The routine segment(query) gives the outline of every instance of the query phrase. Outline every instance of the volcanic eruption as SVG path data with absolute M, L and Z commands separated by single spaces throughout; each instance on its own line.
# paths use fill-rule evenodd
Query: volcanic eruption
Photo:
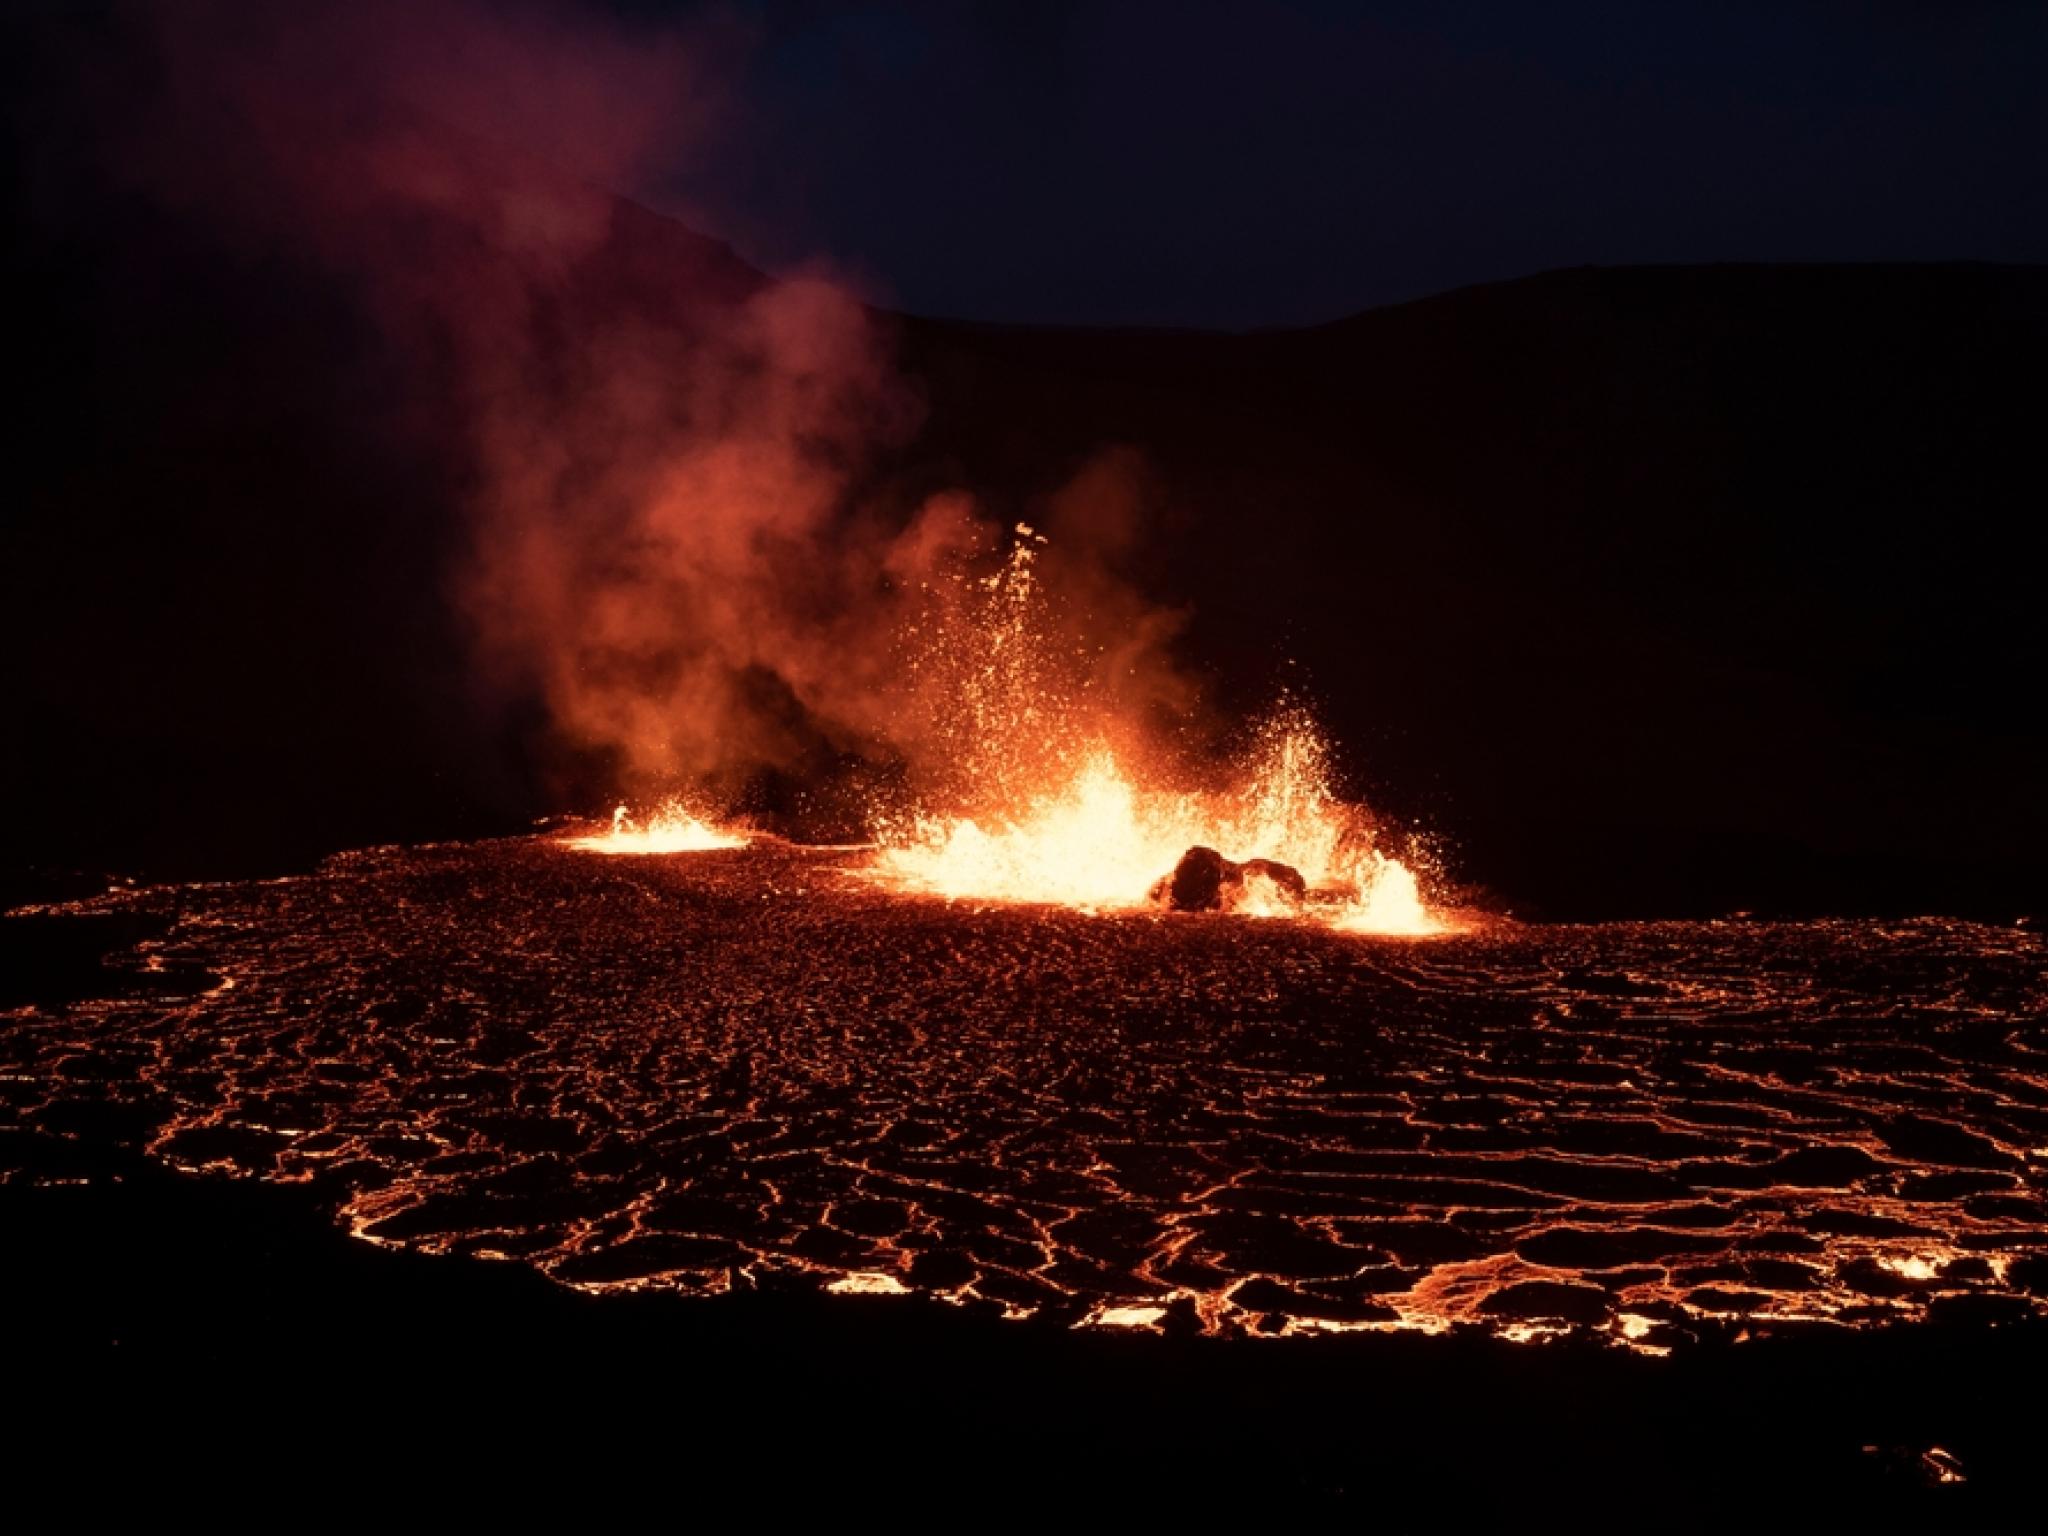
M 1420 935 L 1441 929 L 1412 868 L 1382 851 L 1371 817 L 1334 793 L 1329 750 L 1304 708 L 1285 704 L 1257 727 L 1249 746 L 1202 787 L 1188 787 L 1173 773 L 1175 755 L 1139 722 L 1117 717 L 1091 690 L 1083 658 L 1062 646 L 1035 568 L 1044 538 L 1022 524 L 1006 565 L 969 587 L 969 600 L 926 638 L 920 667 L 939 676 L 937 738 L 949 748 L 910 808 L 878 815 L 879 873 L 901 886 L 949 897 L 1048 903 L 1103 910 L 1158 904 L 1262 916 L 1313 916 L 1338 929 Z M 1199 901 L 1172 899 L 1173 877 L 1191 850 L 1209 850 L 1241 871 Z
M 117 1494 L 277 1515 L 331 1490 L 543 1526 L 672 1482 L 696 1509 L 989 1513 L 1248 1512 L 1247 1527 L 1527 1528 L 1994 1526 L 1980 1497 L 2039 1481 L 2027 1389 L 2048 1365 L 2048 994 L 2036 581 L 2011 532 L 2037 495 L 2048 269 L 1723 264 L 1731 254 L 1936 255 L 1954 229 L 2005 261 L 2029 240 L 2024 155 L 2025 46 L 1958 92 L 1979 15 L 1891 17 L 1911 51 L 1875 53 L 1808 16 L 1688 34 L 1687 7 L 1519 8 L 1502 28 L 1368 7 L 700 6 L 669 0 L 109 0 L 13 6 L 6 20 L 20 434 L 1 571 L 13 848 L 0 884 L 0 1229 L 8 1238 L 15 1505 L 102 1514 Z M 1477 914 L 1453 875 L 1512 892 L 1517 920 Z M 1791 1467 L 1824 1499 L 1761 1497 Z

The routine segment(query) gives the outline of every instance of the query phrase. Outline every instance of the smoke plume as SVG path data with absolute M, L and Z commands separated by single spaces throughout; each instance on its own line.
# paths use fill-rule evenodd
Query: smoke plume
M 893 364 L 892 322 L 821 269 L 764 277 L 722 248 L 608 194 L 663 158 L 707 152 L 727 103 L 719 85 L 747 38 L 727 22 L 651 31 L 532 5 L 386 2 L 326 11 L 167 3 L 147 11 L 157 48 L 156 108 L 135 114 L 123 155 L 142 191 L 237 244 L 317 271 L 357 301 L 415 383 L 391 411 L 423 432 L 448 431 L 463 522 L 448 585 L 473 638 L 477 678 L 501 700 L 540 703 L 557 762 L 598 766 L 622 794 L 742 782 L 750 772 L 844 754 L 917 766 L 958 741 L 957 683 L 931 655 L 970 652 L 984 575 L 1016 535 L 961 490 L 902 505 L 879 468 L 914 440 L 922 412 L 916 387 Z M 1062 616 L 1055 648 L 1074 692 L 1125 718 L 1186 707 L 1186 689 L 1158 660 L 1175 624 L 1114 572 L 1131 561 L 1149 502 L 1142 465 L 1111 452 L 1038 509 L 1054 543 L 1041 571 L 1042 613 Z

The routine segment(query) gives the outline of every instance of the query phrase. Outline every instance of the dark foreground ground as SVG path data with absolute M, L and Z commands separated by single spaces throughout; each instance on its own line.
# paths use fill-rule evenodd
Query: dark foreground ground
M 2048 1328 L 1935 1321 L 1888 1331 L 1701 1344 L 1680 1359 L 1652 1360 L 1590 1345 L 1510 1346 L 1475 1336 L 1279 1340 L 1119 1337 L 976 1319 L 914 1299 L 746 1295 L 713 1299 L 577 1295 L 516 1267 L 383 1251 L 349 1241 L 283 1189 L 185 1178 L 118 1156 L 81 1160 L 74 1187 L 0 1186 L 0 1227 L 8 1236 L 12 1492 L 53 1494 L 81 1523 L 112 1513 L 195 1511 L 214 1521 L 562 1514 L 593 1520 L 636 1507 L 665 1523 L 800 1512 L 967 1527 L 1016 1514 L 1323 1514 L 1372 1530 L 1536 1527 L 1698 1529 L 1827 1521 L 1830 1529 L 1948 1527 L 2031 1505 L 2042 1478 L 2038 1390 L 2048 1364 Z M 1941 1484 L 1926 1452 L 1951 1452 L 1968 1480 Z

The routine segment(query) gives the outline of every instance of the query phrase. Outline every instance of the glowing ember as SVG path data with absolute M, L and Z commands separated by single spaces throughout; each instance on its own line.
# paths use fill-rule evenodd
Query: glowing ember
M 677 799 L 669 799 L 642 820 L 636 820 L 623 803 L 615 809 L 609 826 L 604 832 L 563 838 L 563 845 L 578 850 L 611 854 L 662 854 L 736 848 L 746 844 L 745 836 L 713 826 L 693 815 Z
M 1182 790 L 1149 766 L 1163 754 L 1111 744 L 1137 735 L 1126 723 L 1104 718 L 1103 705 L 1042 637 L 1050 631 L 1033 573 L 1035 535 L 1020 527 L 1021 539 L 1005 572 L 980 584 L 983 600 L 943 642 L 955 652 L 946 685 L 958 713 L 950 732 L 959 744 L 947 810 L 877 817 L 878 872 L 899 885 L 948 897 L 1055 904 L 1091 910 L 1133 909 L 1160 898 L 1160 886 L 1193 848 L 1220 854 L 1233 873 L 1213 904 L 1244 917 L 1306 916 L 1346 931 L 1428 935 L 1449 926 L 1427 904 L 1415 872 L 1378 848 L 1368 816 L 1333 793 L 1328 748 L 1301 710 L 1283 709 L 1260 733 L 1252 751 L 1222 789 Z M 1240 867 L 1255 861 L 1287 866 L 1307 887 L 1297 895 L 1290 875 Z
M 1926 1475 L 1934 1483 L 1945 1485 L 1961 1484 L 1967 1480 L 1960 1462 L 1954 1454 L 1939 1446 L 1932 1446 L 1919 1458 Z
M 1167 1316 L 1167 1308 L 1156 1305 L 1112 1305 L 1103 1307 L 1088 1320 L 1097 1326 L 1117 1328 L 1152 1328 Z
M 911 1290 L 893 1275 L 874 1272 L 854 1272 L 842 1276 L 826 1285 L 826 1289 L 835 1294 L 886 1295 L 909 1295 Z
M 1929 1281 L 1935 1279 L 1940 1271 L 1937 1260 L 1924 1254 L 1879 1257 L 1880 1266 L 1906 1279 L 1914 1281 Z

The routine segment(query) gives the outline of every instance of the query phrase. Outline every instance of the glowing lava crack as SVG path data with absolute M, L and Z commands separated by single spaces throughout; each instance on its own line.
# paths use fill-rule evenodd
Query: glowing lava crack
M 1337 934 L 1322 926 L 907 898 L 856 873 L 873 854 L 758 841 L 736 856 L 600 859 L 532 839 L 347 855 L 300 879 L 118 892 L 71 909 L 159 918 L 167 930 L 125 961 L 146 983 L 112 999 L 0 1016 L 0 1128 L 61 1136 L 118 1121 L 173 1167 L 292 1183 L 368 1241 L 517 1260 L 575 1287 L 719 1290 L 771 1278 L 875 1296 L 903 1291 L 1079 1324 L 1273 1334 L 1471 1325 L 1517 1341 L 1593 1332 L 1631 1350 L 1678 1349 L 1704 1327 L 1876 1326 L 1961 1310 L 1996 1318 L 2040 1311 L 2048 1290 L 2048 948 L 2030 931 L 1943 921 L 1487 926 L 1416 944 Z

